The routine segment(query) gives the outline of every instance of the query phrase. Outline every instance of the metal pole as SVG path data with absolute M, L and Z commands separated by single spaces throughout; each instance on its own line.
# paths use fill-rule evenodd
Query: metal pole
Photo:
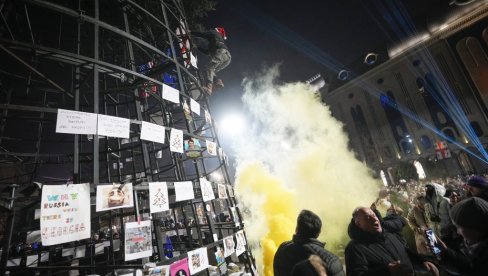
M 96 133 L 93 140 L 93 181 L 94 185 L 99 184 L 99 143 L 98 136 Z M 98 115 L 99 111 L 99 79 L 98 64 L 95 63 L 93 66 L 93 78 L 94 76 L 93 93 L 94 93 L 93 98 L 94 102 L 93 103 L 94 108 L 93 112 Z M 94 58 L 97 62 L 99 59 L 99 25 L 94 23 Z M 95 0 L 95 19 L 99 21 L 99 0 Z

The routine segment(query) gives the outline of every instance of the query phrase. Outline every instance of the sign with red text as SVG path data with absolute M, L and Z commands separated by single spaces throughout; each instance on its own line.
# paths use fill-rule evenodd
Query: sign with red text
M 46 246 L 81 240 L 82 239 L 90 238 L 91 229 L 90 228 L 90 189 L 89 184 L 54 185 L 43 185 L 42 189 L 41 210 L 40 224 L 41 232 L 41 238 L 42 244 Z

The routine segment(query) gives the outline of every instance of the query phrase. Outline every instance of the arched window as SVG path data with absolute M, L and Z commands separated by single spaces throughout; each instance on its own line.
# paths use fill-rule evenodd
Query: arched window
M 412 143 L 409 142 L 404 140 L 404 141 L 401 142 L 400 145 L 404 154 L 410 154 L 412 151 Z

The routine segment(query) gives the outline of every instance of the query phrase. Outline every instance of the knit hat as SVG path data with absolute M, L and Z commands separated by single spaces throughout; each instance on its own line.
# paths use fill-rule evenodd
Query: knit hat
M 475 230 L 488 230 L 488 202 L 483 199 L 476 197 L 471 197 L 473 198 L 466 199 L 460 202 L 453 206 L 450 212 L 451 217 L 455 224 L 459 226 Z
M 488 188 L 488 181 L 485 177 L 481 176 L 472 176 L 468 181 L 467 185 L 479 188 L 484 189 Z

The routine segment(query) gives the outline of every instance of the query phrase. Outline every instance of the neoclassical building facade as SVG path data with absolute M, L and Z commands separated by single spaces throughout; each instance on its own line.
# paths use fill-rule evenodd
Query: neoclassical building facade
M 322 92 L 322 99 L 330 108 L 334 117 L 343 122 L 345 131 L 349 134 L 350 146 L 355 152 L 357 157 L 378 173 L 383 170 L 392 182 L 392 171 L 398 163 L 419 161 L 423 166 L 434 166 L 450 175 L 485 171 L 488 167 L 486 151 L 488 143 L 488 7 L 482 7 L 471 14 L 463 16 L 425 37 L 419 38 L 418 42 L 403 49 L 397 47 L 388 60 L 374 67 L 365 73 L 355 78 L 344 82 L 337 88 Z

